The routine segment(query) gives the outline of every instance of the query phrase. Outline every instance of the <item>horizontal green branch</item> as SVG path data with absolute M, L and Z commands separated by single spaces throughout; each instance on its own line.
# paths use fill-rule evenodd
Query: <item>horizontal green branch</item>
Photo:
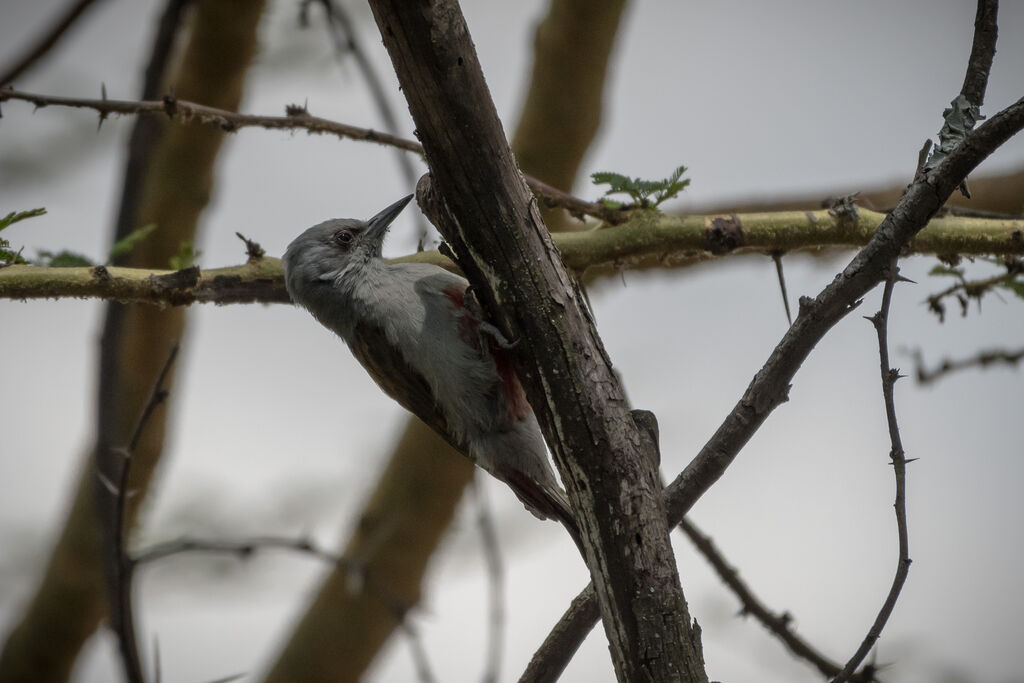
M 826 210 L 681 217 L 637 210 L 626 223 L 585 231 L 552 235 L 568 268 L 581 273 L 591 269 L 672 268 L 727 255 L 753 252 L 772 253 L 829 248 L 851 248 L 866 245 L 885 215 L 861 209 L 855 215 L 835 215 Z M 244 265 L 204 270 L 193 268 L 177 271 L 106 267 L 51 268 L 15 265 L 0 269 L 0 299 L 92 298 L 163 305 L 186 305 L 199 302 L 227 303 L 288 302 L 281 263 L 277 258 L 254 258 Z M 949 216 L 935 219 L 910 243 L 907 253 L 949 255 L 1024 254 L 1024 220 Z M 435 250 L 395 260 L 429 262 L 453 269 L 451 262 Z

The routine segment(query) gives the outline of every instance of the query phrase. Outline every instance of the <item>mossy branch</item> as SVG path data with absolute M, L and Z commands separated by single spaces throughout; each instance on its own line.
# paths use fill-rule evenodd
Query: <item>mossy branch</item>
M 567 266 L 575 271 L 679 267 L 732 254 L 860 247 L 868 242 L 886 215 L 861 209 L 856 216 L 835 216 L 827 210 L 722 215 L 670 216 L 650 211 L 635 211 L 631 219 L 621 225 L 553 236 Z M 278 258 L 260 257 L 239 266 L 202 270 L 191 268 L 178 271 L 111 267 L 49 268 L 15 265 L 0 269 L 0 299 L 89 298 L 176 306 L 197 303 L 284 303 L 290 301 L 283 285 L 283 271 Z M 951 215 L 933 220 L 909 245 L 909 254 L 964 254 L 1024 255 L 1024 220 L 977 218 Z M 454 270 L 454 264 L 434 250 L 395 260 L 429 262 Z

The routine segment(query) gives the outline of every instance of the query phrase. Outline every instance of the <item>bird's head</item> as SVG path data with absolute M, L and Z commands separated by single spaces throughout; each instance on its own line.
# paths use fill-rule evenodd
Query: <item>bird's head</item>
M 391 223 L 413 198 L 409 195 L 389 206 L 368 220 L 350 219 L 332 219 L 309 228 L 290 243 L 283 258 L 287 289 L 295 300 L 297 293 L 313 284 L 336 280 L 341 277 L 354 266 L 364 265 L 372 259 L 381 257 L 383 240 Z

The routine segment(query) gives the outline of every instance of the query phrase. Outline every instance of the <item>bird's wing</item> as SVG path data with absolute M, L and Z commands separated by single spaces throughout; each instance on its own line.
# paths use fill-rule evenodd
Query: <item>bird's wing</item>
M 387 338 L 383 329 L 370 323 L 359 322 L 348 337 L 348 344 L 354 355 L 384 392 L 420 419 L 463 454 L 467 453 L 466 447 L 451 435 L 446 419 L 438 405 L 425 378 L 415 370 Z

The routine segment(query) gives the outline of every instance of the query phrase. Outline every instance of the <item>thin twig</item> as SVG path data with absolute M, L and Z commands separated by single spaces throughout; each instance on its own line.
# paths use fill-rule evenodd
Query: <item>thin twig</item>
M 181 554 L 209 553 L 237 555 L 241 559 L 246 559 L 258 551 L 270 549 L 281 549 L 306 554 L 324 561 L 340 565 L 344 565 L 344 559 L 340 556 L 316 545 L 311 539 L 279 536 L 256 536 L 258 537 L 228 539 L 222 540 L 185 537 L 157 544 L 133 554 L 133 563 L 137 565 L 145 564 Z
M 126 548 L 126 530 L 127 502 L 130 495 L 130 474 L 132 458 L 145 427 L 156 408 L 166 399 L 168 392 L 164 386 L 180 346 L 175 342 L 135 426 L 127 447 L 120 449 L 121 463 L 116 492 L 116 502 L 112 544 L 114 556 L 111 560 L 114 564 L 111 615 L 112 625 L 118 637 L 121 658 L 127 680 L 131 683 L 144 683 L 144 678 L 135 630 L 132 600 L 132 589 L 134 564 Z
M 12 82 L 30 68 L 36 62 L 43 57 L 58 43 L 61 38 L 81 16 L 95 0 L 74 0 L 54 23 L 46 33 L 42 35 L 33 47 L 0 75 L 0 85 L 4 85 Z
M 486 683 L 496 683 L 499 677 L 505 633 L 504 586 L 504 568 L 497 536 L 486 498 L 478 477 L 473 477 L 472 488 L 476 505 L 476 521 L 481 537 L 483 554 L 486 562 L 490 586 L 488 642 L 486 652 L 486 665 L 482 681 Z
M 242 114 L 165 96 L 163 100 L 145 100 L 139 101 L 61 97 L 24 92 L 3 86 L 0 90 L 0 102 L 15 100 L 30 102 L 38 108 L 50 106 L 91 109 L 103 116 L 136 114 L 161 115 L 185 123 L 196 121 L 203 124 L 215 125 L 226 132 L 232 132 L 249 127 L 289 130 L 304 130 L 311 134 L 331 134 L 341 138 L 375 143 L 422 155 L 422 146 L 417 142 L 383 132 L 342 123 L 310 115 L 303 107 L 289 107 L 287 116 L 273 116 Z M 622 223 L 629 218 L 629 211 L 611 209 L 599 203 L 585 201 L 556 189 L 531 176 L 524 176 L 529 187 L 545 206 L 563 208 L 577 216 L 587 215 L 612 224 Z
M 972 49 L 961 92 L 971 102 L 979 107 L 983 105 L 989 75 L 996 50 L 998 26 L 997 27 L 998 0 L 978 0 Z
M 891 368 L 889 361 L 887 326 L 893 289 L 898 279 L 898 265 L 894 258 L 890 268 L 889 275 L 884 286 L 880 310 L 872 316 L 866 317 L 875 327 L 878 339 L 882 390 L 891 447 L 890 456 L 895 475 L 896 489 L 894 506 L 897 526 L 899 555 L 897 569 L 888 594 L 874 622 L 860 646 L 839 674 L 833 679 L 833 683 L 842 683 L 850 679 L 876 643 L 893 611 L 909 572 L 910 563 L 905 495 L 906 491 L 906 459 L 897 421 L 893 388 L 895 383 L 901 376 L 898 369 Z
M 996 364 L 1003 364 L 1016 367 L 1024 358 L 1024 347 L 1016 350 L 994 349 L 981 351 L 971 357 L 960 359 L 943 359 L 935 368 L 930 370 L 925 367 L 920 351 L 914 353 L 915 373 L 918 383 L 924 385 L 930 384 L 942 378 L 951 373 L 977 367 L 983 369 Z
M 787 646 L 794 655 L 809 662 L 825 676 L 833 676 L 841 671 L 842 666 L 831 660 L 797 635 L 792 629 L 793 617 L 788 612 L 774 613 L 758 598 L 740 577 L 738 571 L 727 562 L 710 537 L 701 532 L 687 516 L 678 525 L 698 550 L 712 566 L 722 581 L 728 586 L 741 602 L 743 616 L 751 615 Z

